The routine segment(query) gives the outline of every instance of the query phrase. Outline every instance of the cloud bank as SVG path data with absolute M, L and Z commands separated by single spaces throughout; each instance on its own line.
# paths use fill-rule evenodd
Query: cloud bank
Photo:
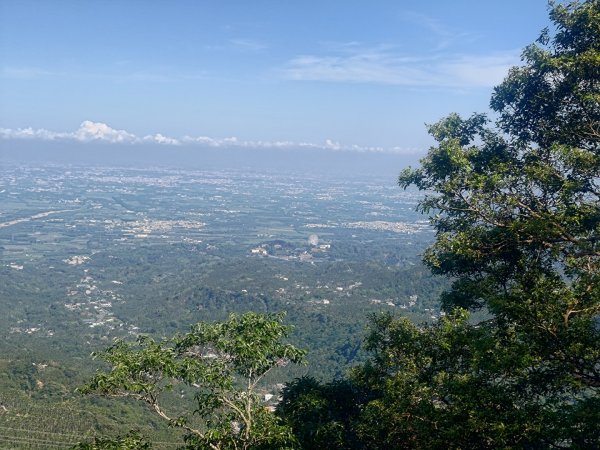
M 164 136 L 162 134 L 148 135 L 141 138 L 124 130 L 115 129 L 104 123 L 86 120 L 82 122 L 79 128 L 72 132 L 59 132 L 42 129 L 34 129 L 30 127 L 14 129 L 6 128 L 0 128 L 0 138 L 5 139 L 34 139 L 48 141 L 58 141 L 63 140 L 68 141 L 89 142 L 98 141 L 110 143 L 136 143 L 147 142 L 168 145 L 180 145 L 180 142 L 176 139 Z
M 43 129 L 34 129 L 30 127 L 13 129 L 9 128 L 0 128 L 0 139 L 8 140 L 23 139 L 46 141 L 66 141 L 86 143 L 93 142 L 103 142 L 111 144 L 130 144 L 134 145 L 147 143 L 168 146 L 180 146 L 185 145 L 218 148 L 279 149 L 319 149 L 333 151 L 343 151 L 406 154 L 416 154 L 422 151 L 418 148 L 367 146 L 353 144 L 347 145 L 327 138 L 323 143 L 299 142 L 288 140 L 278 141 L 260 140 L 256 141 L 240 139 L 236 137 L 217 138 L 205 136 L 185 136 L 181 138 L 168 137 L 158 133 L 140 137 L 127 131 L 113 128 L 105 123 L 85 120 L 76 131 L 68 132 L 60 132 Z

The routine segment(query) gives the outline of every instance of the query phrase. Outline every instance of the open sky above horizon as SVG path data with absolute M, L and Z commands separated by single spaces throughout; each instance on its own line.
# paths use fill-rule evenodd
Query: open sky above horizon
M 423 123 L 432 123 L 451 112 L 466 114 L 487 111 L 491 90 L 519 60 L 522 49 L 534 41 L 548 21 L 546 0 L 456 1 L 254 1 L 67 1 L 0 0 L 0 136 L 4 141 L 19 138 L 55 140 L 59 139 L 178 144 L 271 146 L 304 145 L 316 148 L 423 152 L 431 142 Z

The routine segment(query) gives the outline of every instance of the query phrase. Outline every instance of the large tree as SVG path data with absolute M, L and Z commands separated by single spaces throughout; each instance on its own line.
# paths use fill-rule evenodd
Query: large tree
M 110 370 L 101 370 L 81 391 L 85 393 L 139 400 L 174 427 L 186 431 L 186 448 L 195 449 L 228 450 L 287 448 L 295 448 L 296 442 L 289 428 L 281 424 L 277 416 L 268 411 L 260 393 L 267 375 L 290 362 L 302 362 L 306 352 L 284 342 L 290 328 L 283 324 L 283 314 L 260 314 L 249 312 L 242 315 L 231 314 L 227 321 L 210 323 L 201 322 L 193 326 L 188 333 L 160 341 L 142 335 L 135 343 L 120 340 L 96 356 L 109 364 Z M 79 448 L 138 448 L 135 443 L 129 444 L 136 436 L 117 439 L 97 439 L 94 444 L 81 444 Z M 194 396 L 196 407 L 188 411 L 168 412 L 170 405 L 172 410 L 181 390 L 185 385 Z
M 389 447 L 525 447 L 530 448 L 565 447 L 596 448 L 600 446 L 600 228 L 600 0 L 551 5 L 550 12 L 554 32 L 544 30 L 538 41 L 523 51 L 523 65 L 512 69 L 503 83 L 494 90 L 490 106 L 498 118 L 494 126 L 482 113 L 464 119 L 455 113 L 428 128 L 437 142 L 417 169 L 405 169 L 398 179 L 401 186 L 415 185 L 427 193 L 419 208 L 430 215 L 437 233 L 434 245 L 426 252 L 425 261 L 433 272 L 451 277 L 453 287 L 442 296 L 443 307 L 450 315 L 435 326 L 421 327 L 387 317 L 376 320 L 368 343 L 375 356 L 371 365 L 357 372 L 357 377 L 380 392 L 380 398 L 366 406 L 362 434 L 367 439 Z M 461 310 L 482 310 L 488 319 L 473 326 Z
M 337 448 L 440 448 L 600 448 L 600 169 L 600 0 L 551 5 L 552 32 L 544 29 L 538 42 L 524 49 L 522 65 L 511 70 L 503 83 L 494 90 L 491 104 L 496 123 L 479 113 L 465 119 L 454 113 L 428 128 L 437 142 L 418 168 L 404 170 L 398 179 L 401 186 L 415 185 L 426 193 L 418 208 L 429 214 L 436 231 L 436 241 L 426 253 L 425 261 L 434 273 L 450 277 L 453 286 L 441 297 L 446 316 L 434 324 L 418 326 L 405 319 L 385 315 L 373 317 L 366 345 L 372 356 L 369 362 L 352 372 L 353 389 L 359 391 L 355 416 L 345 420 L 358 438 Z M 295 387 L 283 397 L 288 410 L 309 404 L 313 392 Z M 317 429 L 328 429 L 335 417 L 314 415 Z M 304 427 L 288 420 L 305 441 Z M 478 321 L 469 316 L 478 310 Z

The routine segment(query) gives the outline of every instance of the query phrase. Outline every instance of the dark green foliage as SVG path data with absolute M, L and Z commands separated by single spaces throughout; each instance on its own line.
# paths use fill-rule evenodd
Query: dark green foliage
M 501 129 L 525 143 L 536 143 L 543 147 L 562 145 L 592 151 L 596 150 L 599 137 L 598 119 L 600 115 L 600 64 L 598 60 L 599 53 L 600 17 L 598 1 L 590 1 L 558 4 L 551 9 L 550 15 L 557 33 L 551 38 L 548 29 L 544 30 L 538 40 L 538 45 L 533 44 L 526 48 L 523 54 L 525 65 L 511 70 L 506 81 L 496 88 L 491 104 L 493 110 L 499 112 Z
M 449 277 L 454 283 L 441 299 L 447 315 L 432 324 L 416 325 L 407 319 L 386 314 L 373 316 L 365 347 L 373 356 L 349 376 L 353 392 L 359 392 L 357 412 L 348 421 L 358 440 L 348 439 L 339 448 L 403 449 L 600 448 L 600 194 L 600 0 L 553 5 L 550 14 L 556 28 L 555 36 L 544 30 L 538 45 L 529 46 L 523 54 L 524 66 L 513 70 L 495 91 L 491 105 L 499 117 L 496 128 L 489 125 L 487 117 L 477 114 L 464 120 L 455 113 L 428 128 L 437 142 L 418 169 L 406 169 L 398 180 L 403 188 L 413 184 L 427 193 L 418 208 L 431 216 L 437 238 L 424 257 L 432 272 Z M 336 403 L 323 404 L 322 386 L 303 386 L 307 394 L 291 396 L 282 412 L 293 424 L 296 408 L 305 418 L 316 418 L 317 427 L 329 422 L 318 419 Z M 470 318 L 470 311 L 482 310 L 487 319 L 478 322 Z M 306 439 L 306 428 L 294 426 L 301 439 Z
M 152 448 L 151 444 L 144 439 L 138 432 L 131 432 L 126 435 L 113 438 L 103 437 L 96 437 L 93 442 L 87 443 L 80 443 L 73 447 L 72 450 L 146 450 Z
M 600 1 L 588 1 L 552 7 L 551 16 L 558 31 L 552 39 L 546 30 L 539 41 L 542 46 L 529 46 L 523 54 L 525 66 L 513 69 L 492 97 L 492 107 L 499 115 L 498 130 L 487 127 L 485 118 L 477 115 L 465 120 L 454 114 L 429 128 L 438 143 L 423 161 L 420 169 L 404 171 L 400 177 L 400 185 L 416 184 L 420 189 L 435 191 L 419 204 L 423 212 L 435 212 L 436 242 L 426 253 L 425 261 L 434 272 L 455 278 L 454 285 L 442 298 L 447 312 L 457 307 L 472 309 L 485 308 L 494 318 L 476 327 L 465 324 L 451 332 L 447 355 L 427 355 L 442 342 L 436 339 L 421 348 L 402 349 L 411 359 L 423 353 L 433 362 L 439 359 L 448 370 L 435 375 L 444 391 L 428 394 L 429 418 L 457 410 L 465 415 L 448 422 L 436 418 L 435 429 L 444 434 L 460 429 L 454 442 L 469 436 L 463 425 L 467 422 L 479 447 L 496 448 L 500 446 L 543 447 L 551 445 L 600 446 L 599 433 L 590 424 L 598 421 L 598 389 L 600 385 L 600 331 L 597 325 L 600 312 L 600 133 Z M 421 377 L 435 367 L 410 362 Z M 414 432 L 418 440 L 437 434 Z M 406 392 L 401 388 L 395 398 L 405 398 Z M 405 412 L 405 401 L 394 407 Z M 462 328 L 469 338 L 461 342 Z M 462 385 L 460 391 L 445 389 Z M 424 337 L 416 328 L 411 333 Z M 464 367 L 454 366 L 456 358 Z
M 499 336 L 490 324 L 471 325 L 465 312 L 457 311 L 433 326 L 419 327 L 404 319 L 393 319 L 389 314 L 374 319 L 367 344 L 374 356 L 370 363 L 355 370 L 353 377 L 355 383 L 371 393 L 374 398 L 363 407 L 357 432 L 367 448 L 420 448 L 424 449 L 467 448 L 546 448 L 553 440 L 552 433 L 555 429 L 548 426 L 555 411 L 546 410 L 543 394 L 532 390 L 527 380 L 530 376 L 532 356 L 525 346 Z
M 355 448 L 360 445 L 354 430 L 354 423 L 359 413 L 360 393 L 349 380 L 340 380 L 325 384 L 321 383 L 310 377 L 302 377 L 288 384 L 283 391 L 282 400 L 277 408 L 277 412 L 292 429 L 303 449 L 346 449 Z

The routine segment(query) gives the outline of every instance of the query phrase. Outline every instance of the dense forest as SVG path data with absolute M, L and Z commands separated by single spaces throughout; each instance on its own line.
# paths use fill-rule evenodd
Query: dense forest
M 359 449 L 432 448 L 600 448 L 600 247 L 600 1 L 591 0 L 551 6 L 551 25 L 522 55 L 523 65 L 513 68 L 494 92 L 490 103 L 494 122 L 483 113 L 466 118 L 453 114 L 428 127 L 437 142 L 418 168 L 404 170 L 399 177 L 400 187 L 416 186 L 426 193 L 417 208 L 430 215 L 437 234 L 423 258 L 431 272 L 448 277 L 452 284 L 440 297 L 445 314 L 438 320 L 422 326 L 392 312 L 372 315 L 365 342 L 366 358 L 346 374 L 328 381 L 305 375 L 284 385 L 280 402 L 268 409 L 261 384 L 287 365 L 304 361 L 306 352 L 289 343 L 283 315 L 248 313 L 230 315 L 225 321 L 195 324 L 188 332 L 158 341 L 144 336 L 136 342 L 119 341 L 97 356 L 112 368 L 98 373 L 80 391 L 91 394 L 132 398 L 141 401 L 185 434 L 184 448 L 230 449 L 255 448 Z M 150 448 L 151 442 L 135 433 L 80 444 L 78 448 Z M 167 412 L 161 400 L 171 391 L 191 398 L 188 411 Z

